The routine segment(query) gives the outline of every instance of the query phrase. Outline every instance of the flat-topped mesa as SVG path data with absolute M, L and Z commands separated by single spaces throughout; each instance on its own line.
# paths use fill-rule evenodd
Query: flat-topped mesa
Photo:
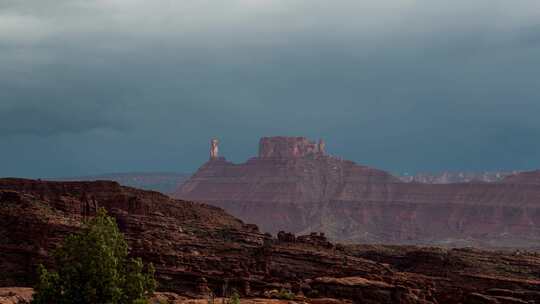
M 259 158 L 296 158 L 317 155 L 325 155 L 325 143 L 322 139 L 317 143 L 310 140 L 304 137 L 290 137 L 279 136 L 275 137 L 264 137 L 260 139 L 259 146 Z
M 405 183 L 387 172 L 324 154 L 324 142 L 317 143 L 304 137 L 267 137 L 260 139 L 259 155 L 239 164 L 229 162 L 219 157 L 206 163 L 174 193 L 174 197 L 186 200 L 205 202 L 222 208 L 246 222 L 257 224 L 264 232 L 277 233 L 281 230 L 299 234 L 314 232 L 325 232 L 329 239 L 350 242 L 389 243 L 400 244 L 437 244 L 461 246 L 477 245 L 489 247 L 528 247 L 537 246 L 540 236 L 540 171 L 515 175 L 497 183 L 484 183 L 480 182 L 441 184 Z
M 206 202 L 223 208 L 246 222 L 257 223 L 263 231 L 273 233 L 283 230 L 295 233 L 306 233 L 314 231 L 322 231 L 333 237 L 332 231 L 319 230 L 315 211 L 309 213 L 312 207 L 318 210 L 327 210 L 320 205 L 335 201 L 349 200 L 359 194 L 365 194 L 366 200 L 374 201 L 387 184 L 402 182 L 386 172 L 357 164 L 353 162 L 326 155 L 324 141 L 314 142 L 304 137 L 265 137 L 260 140 L 260 149 L 258 157 L 252 157 L 245 162 L 236 164 L 219 157 L 203 164 L 192 177 L 179 187 L 174 196 L 181 199 Z

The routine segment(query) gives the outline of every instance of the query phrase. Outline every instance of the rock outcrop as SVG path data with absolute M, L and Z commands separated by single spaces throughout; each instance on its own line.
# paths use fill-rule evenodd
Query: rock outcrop
M 408 244 L 471 245 L 491 247 L 506 246 L 530 247 L 539 245 L 540 239 L 540 183 L 517 181 L 519 175 L 511 177 L 500 183 L 482 183 L 434 184 L 406 183 L 386 172 L 320 153 L 315 143 L 300 137 L 261 138 L 259 156 L 240 164 L 234 164 L 222 158 L 205 163 L 174 195 L 178 198 L 204 202 L 221 207 L 243 220 L 258 224 L 263 231 L 273 233 L 283 230 L 299 233 L 322 231 L 333 240 L 358 242 Z
M 509 253 L 468 250 L 449 250 L 432 248 L 373 246 L 348 246 L 330 243 L 322 233 L 297 236 L 283 231 L 277 239 L 261 233 L 256 226 L 243 223 L 218 208 L 203 204 L 171 199 L 159 193 L 123 187 L 114 182 L 51 182 L 15 179 L 0 179 L 0 287 L 16 286 L 29 287 L 36 281 L 35 270 L 38 263 L 49 265 L 51 253 L 66 235 L 78 230 L 83 219 L 94 215 L 97 208 L 104 207 L 115 217 L 128 242 L 131 254 L 155 264 L 161 292 L 176 292 L 180 297 L 165 293 L 158 295 L 172 299 L 170 303 L 188 303 L 182 297 L 205 298 L 212 292 L 218 296 L 225 295 L 234 289 L 240 292 L 243 298 L 278 297 L 281 289 L 292 290 L 298 303 L 469 303 L 482 297 L 495 303 L 504 297 L 534 304 L 540 291 L 540 256 L 534 253 L 520 252 Z M 18 298 L 17 293 L 0 293 L 8 301 Z M 256 299 L 244 303 L 262 303 Z
M 181 173 L 142 172 L 135 172 L 131 173 L 116 173 L 97 175 L 87 176 L 69 177 L 50 179 L 52 181 L 100 181 L 104 180 L 111 181 L 115 181 L 122 185 L 147 190 L 157 191 L 166 194 L 171 194 L 175 192 L 177 188 L 189 178 L 191 174 Z
M 325 142 L 321 139 L 318 144 L 303 137 L 263 137 L 259 143 L 259 158 L 294 158 L 318 155 L 325 155 Z
M 0 288 L 0 304 L 16 304 L 29 303 L 32 298 L 33 290 L 30 288 L 20 288 L 16 287 L 6 288 Z
M 131 254 L 155 264 L 161 291 L 178 293 L 181 297 L 160 295 L 176 299 L 173 303 L 184 303 L 183 297 L 207 298 L 211 292 L 218 296 L 225 295 L 234 289 L 240 292 L 243 298 L 271 297 L 283 289 L 291 290 L 296 296 L 299 303 L 474 303 L 480 299 L 493 303 L 507 303 L 500 299 L 508 298 L 534 304 L 540 293 L 540 256 L 534 253 L 520 252 L 503 253 L 472 250 L 379 246 L 332 244 L 321 232 L 298 236 L 283 231 L 275 238 L 259 232 L 256 226 L 243 223 L 218 208 L 207 205 L 171 199 L 158 193 L 123 187 L 113 182 L 74 182 L 66 183 L 13 179 L 0 179 L 0 281 L 0 286 L 31 286 L 36 279 L 34 271 L 38 263 L 50 264 L 50 254 L 66 235 L 78 230 L 83 219 L 92 216 L 98 207 L 104 207 L 115 217 L 129 244 Z M 5 293 L 6 301 L 17 298 L 17 294 Z

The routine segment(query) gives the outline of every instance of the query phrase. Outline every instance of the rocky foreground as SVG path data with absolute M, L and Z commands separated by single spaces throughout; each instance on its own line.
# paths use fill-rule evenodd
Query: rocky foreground
M 332 240 L 355 243 L 404 244 L 450 246 L 469 246 L 489 248 L 506 247 L 538 248 L 540 243 L 540 171 L 523 173 L 511 176 L 501 182 L 485 183 L 480 182 L 443 184 L 406 183 L 386 172 L 328 155 L 323 147 L 302 137 L 272 137 L 261 139 L 258 156 L 240 164 L 234 164 L 222 158 L 212 158 L 199 169 L 175 194 L 176 198 L 205 202 L 223 208 L 233 215 L 248 222 L 257 224 L 263 231 L 273 233 L 283 230 L 301 234 L 322 231 Z
M 104 207 L 115 217 L 130 246 L 131 253 L 156 266 L 160 292 L 170 303 L 188 303 L 186 298 L 199 299 L 197 303 L 206 303 L 211 294 L 218 296 L 228 295 L 234 290 L 239 292 L 246 303 L 263 303 L 274 297 L 273 303 L 289 303 L 282 291 L 290 290 L 296 303 L 448 303 L 540 303 L 540 255 L 532 252 L 500 252 L 469 249 L 450 249 L 389 246 L 347 245 L 332 244 L 321 234 L 298 236 L 281 232 L 277 238 L 261 233 L 255 225 L 245 224 L 218 208 L 203 204 L 171 199 L 159 193 L 123 187 L 114 182 L 51 182 L 15 179 L 0 179 L 0 287 L 31 287 L 36 280 L 35 271 L 37 263 L 49 264 L 51 252 L 65 236 L 78 230 L 83 219 L 92 216 L 99 207 Z
M 199 299 L 188 298 L 174 293 L 166 292 L 156 292 L 150 300 L 150 304 L 161 304 L 165 303 L 170 304 L 203 304 L 214 303 L 218 304 L 225 303 L 231 299 L 229 298 L 217 297 L 212 298 L 208 297 Z M 303 297 L 296 297 L 296 299 L 289 300 L 261 298 L 248 298 L 240 299 L 240 304 L 342 304 L 353 303 L 347 300 L 339 300 L 327 298 L 310 299 Z M 32 300 L 33 288 L 0 288 L 0 304 L 18 304 L 27 303 Z

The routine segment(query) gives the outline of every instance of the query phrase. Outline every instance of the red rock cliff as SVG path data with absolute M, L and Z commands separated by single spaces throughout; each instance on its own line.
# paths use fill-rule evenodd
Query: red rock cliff
M 294 158 L 318 155 L 322 155 L 325 153 L 324 148 L 324 143 L 321 139 L 318 144 L 309 140 L 304 137 L 264 137 L 260 139 L 259 146 L 259 158 Z
M 280 233 L 277 239 L 260 233 L 256 226 L 243 223 L 218 208 L 196 203 L 171 199 L 158 193 L 123 187 L 113 182 L 50 182 L 14 179 L 0 179 L 0 287 L 13 286 L 31 286 L 36 279 L 35 272 L 38 263 L 49 264 L 52 251 L 65 236 L 78 230 L 82 219 L 94 215 L 97 207 L 105 207 L 117 221 L 128 242 L 131 254 L 155 265 L 160 290 L 176 292 L 186 296 L 205 297 L 211 291 L 218 295 L 236 288 L 244 297 L 261 297 L 283 288 L 314 298 L 333 298 L 346 300 L 318 299 L 306 303 L 385 303 L 389 304 L 520 303 L 533 303 L 540 295 L 540 282 L 538 278 L 540 258 L 537 254 L 489 252 L 470 250 L 448 250 L 433 248 L 333 245 L 320 233 L 296 237 L 289 233 Z M 0 302 L 3 295 L 0 290 Z
M 281 230 L 304 233 L 321 230 L 334 240 L 361 242 L 501 246 L 534 246 L 540 239 L 540 187 L 536 183 L 514 182 L 510 179 L 502 183 L 473 183 L 434 185 L 402 182 L 388 173 L 317 152 L 316 145 L 303 137 L 261 138 L 259 156 L 241 164 L 234 164 L 223 159 L 207 162 L 174 194 L 178 198 L 202 201 L 221 207 L 245 221 L 256 223 L 265 231 L 275 233 Z

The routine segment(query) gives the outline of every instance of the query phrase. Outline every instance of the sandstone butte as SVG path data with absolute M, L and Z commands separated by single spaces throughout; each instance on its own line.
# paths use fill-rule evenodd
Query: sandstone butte
M 39 262 L 51 267 L 51 253 L 65 236 L 78 230 L 82 220 L 95 214 L 97 208 L 104 207 L 115 217 L 129 244 L 131 254 L 155 264 L 160 285 L 156 299 L 161 299 L 163 303 L 208 303 L 206 299 L 211 291 L 219 297 L 235 289 L 242 294 L 243 303 L 311 303 L 315 304 L 344 303 L 421 303 L 425 304 L 486 303 L 540 303 L 540 255 L 534 252 L 520 251 L 507 252 L 466 249 L 423 248 L 412 246 L 346 245 L 331 243 L 320 233 L 297 236 L 283 231 L 275 237 L 261 233 L 256 225 L 246 224 L 214 206 L 173 199 L 159 193 L 120 186 L 115 182 L 52 182 L 18 179 L 0 179 L 0 288 L 0 303 L 13 303 L 29 297 L 33 285 L 36 279 L 35 270 Z M 282 288 L 291 290 L 296 296 L 293 301 L 272 299 Z M 374 178 L 391 178 L 382 173 L 373 173 Z
M 257 224 L 262 231 L 274 234 L 281 230 L 302 234 L 319 231 L 324 232 L 331 240 L 355 243 L 417 244 L 460 246 L 503 247 L 538 247 L 540 243 L 540 171 L 518 174 L 496 183 L 475 182 L 451 184 L 436 184 L 406 183 L 386 172 L 328 155 L 325 150 L 324 142 L 314 143 L 303 137 L 267 137 L 260 140 L 258 156 L 240 164 L 231 163 L 222 157 L 214 156 L 174 193 L 174 197 L 188 200 L 201 201 L 224 208 L 228 212 L 244 221 Z

